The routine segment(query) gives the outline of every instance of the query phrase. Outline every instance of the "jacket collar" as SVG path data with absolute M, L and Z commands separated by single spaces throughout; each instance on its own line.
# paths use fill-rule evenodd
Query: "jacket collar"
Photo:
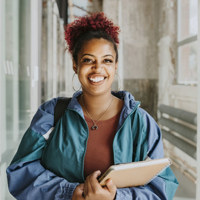
M 140 103 L 141 102 L 135 101 L 134 97 L 128 92 L 126 91 L 120 91 L 116 92 L 112 91 L 112 94 L 117 97 L 123 100 L 124 100 L 124 105 L 121 112 L 119 124 L 122 124 L 123 122 L 127 117 L 129 115 L 137 108 Z M 80 104 L 79 103 L 77 97 L 82 94 L 82 91 L 77 91 L 79 92 L 74 93 L 72 99 L 69 104 L 68 107 L 68 109 L 73 110 L 77 112 L 84 118 L 84 114 Z

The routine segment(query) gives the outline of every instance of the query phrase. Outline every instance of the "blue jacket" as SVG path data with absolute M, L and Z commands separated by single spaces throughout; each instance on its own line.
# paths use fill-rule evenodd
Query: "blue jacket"
M 71 199 L 75 188 L 80 183 L 84 182 L 84 158 L 87 144 L 88 134 L 88 128 L 83 113 L 82 109 L 76 98 L 80 93 L 75 93 L 64 114 L 53 128 L 54 116 L 54 108 L 58 97 L 46 102 L 40 106 L 33 119 L 30 126 L 23 137 L 17 152 L 7 170 L 8 183 L 11 194 L 19 200 L 47 200 L 64 200 Z M 117 130 L 113 143 L 114 164 L 145 160 L 148 156 L 152 159 L 163 158 L 163 148 L 161 132 L 155 121 L 149 114 L 139 107 L 139 102 L 136 102 L 131 94 L 127 92 L 122 91 L 112 94 L 124 100 L 124 105 L 121 113 Z M 176 178 L 170 168 L 168 167 L 147 185 L 139 187 L 133 187 L 129 188 L 117 189 L 116 199 L 158 200 L 172 199 L 174 195 L 178 185 Z

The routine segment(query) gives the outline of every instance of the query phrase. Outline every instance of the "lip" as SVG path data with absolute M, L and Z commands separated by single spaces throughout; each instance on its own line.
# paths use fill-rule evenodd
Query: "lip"
M 90 83 L 94 85 L 98 85 L 103 83 L 107 77 L 108 76 L 106 76 L 102 74 L 92 74 L 88 76 L 88 79 Z M 104 79 L 97 82 L 92 81 L 91 79 L 96 79 L 97 78 L 102 78 Z
M 96 79 L 94 78 L 103 77 L 105 78 L 108 77 L 103 74 L 91 74 L 87 77 L 89 78 Z

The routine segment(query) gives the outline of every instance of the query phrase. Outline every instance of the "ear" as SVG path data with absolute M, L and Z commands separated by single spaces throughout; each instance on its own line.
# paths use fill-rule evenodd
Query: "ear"
M 76 62 L 73 60 L 73 69 L 76 74 L 77 74 L 78 69 L 77 66 Z
M 118 61 L 115 65 L 115 70 L 119 69 L 118 68 Z

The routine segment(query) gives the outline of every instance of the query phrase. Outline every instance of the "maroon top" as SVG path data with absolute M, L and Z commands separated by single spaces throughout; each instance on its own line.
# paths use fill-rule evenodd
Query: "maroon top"
M 85 177 L 86 177 L 93 172 L 97 170 L 100 170 L 102 174 L 107 170 L 110 165 L 113 165 L 113 149 L 112 147 L 114 138 L 118 124 L 120 113 L 118 113 L 118 114 L 110 119 L 102 121 L 98 121 L 97 123 L 98 129 L 96 130 L 90 130 L 93 125 L 93 124 L 92 120 L 86 116 L 85 117 L 89 130 L 89 135 L 88 139 L 87 146 L 84 163 L 84 171 Z

